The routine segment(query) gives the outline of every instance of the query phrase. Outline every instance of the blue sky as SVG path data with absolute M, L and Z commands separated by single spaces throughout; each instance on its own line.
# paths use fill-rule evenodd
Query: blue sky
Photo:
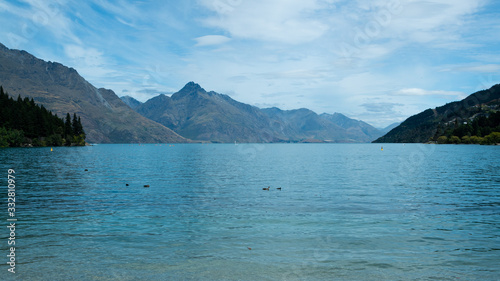
M 473 92 L 500 83 L 500 5 L 499 1 L 475 0 L 459 1 L 441 0 L 338 1 L 334 0 L 218 0 L 148 1 L 35 1 L 0 1 L 0 42 L 10 48 L 23 49 L 44 60 L 56 61 L 76 69 L 83 77 L 96 86 L 114 90 L 118 96 L 129 95 L 143 101 L 161 93 L 175 92 L 192 80 L 206 89 L 226 94 L 239 101 L 262 107 L 278 107 L 284 109 L 309 108 L 318 113 L 340 113 L 382 127 L 404 119 L 423 110 L 461 99 Z

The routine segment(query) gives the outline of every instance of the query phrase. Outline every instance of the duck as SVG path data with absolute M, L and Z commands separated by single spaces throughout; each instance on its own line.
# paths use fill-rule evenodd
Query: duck
M 270 190 L 270 186 L 266 187 L 268 188 L 263 188 L 263 190 L 268 190 L 269 191 Z
M 279 187 L 278 186 L 277 190 L 281 190 L 283 188 Z

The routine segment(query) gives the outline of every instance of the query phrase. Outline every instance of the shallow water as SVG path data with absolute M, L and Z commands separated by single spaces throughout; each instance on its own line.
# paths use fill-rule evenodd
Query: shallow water
M 134 145 L 124 144 L 71 148 L 0 149 L 2 186 L 7 187 L 7 169 L 16 169 L 16 275 L 7 271 L 8 229 L 1 227 L 0 280 L 378 280 L 497 280 L 500 275 L 500 146 L 389 144 L 361 144 L 216 144 Z M 0 219 L 7 226 L 7 206 L 4 202 Z

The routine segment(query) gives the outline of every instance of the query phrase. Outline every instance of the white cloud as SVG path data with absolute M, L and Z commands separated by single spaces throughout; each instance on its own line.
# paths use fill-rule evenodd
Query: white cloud
M 68 44 L 64 46 L 64 53 L 67 58 L 67 66 L 75 68 L 83 77 L 89 81 L 101 81 L 105 77 L 109 84 L 114 79 L 119 78 L 123 79 L 124 78 L 121 73 L 112 67 L 109 58 L 106 57 L 103 52 L 96 49 L 79 45 Z M 95 83 L 93 85 L 99 88 L 105 86 Z
M 391 112 L 392 114 L 394 106 L 403 106 L 403 104 L 396 103 L 379 102 L 375 103 L 365 103 L 360 105 L 365 108 L 368 112 L 382 113 Z
M 3 2 L 0 2 L 0 12 L 7 12 L 11 14 L 13 14 L 20 17 L 28 18 L 29 15 L 27 14 L 25 10 L 14 5 L 5 1 L 1 1 Z
M 64 50 L 67 57 L 73 60 L 79 64 L 84 64 L 87 66 L 98 66 L 102 65 L 104 61 L 103 57 L 103 53 L 93 48 L 85 48 L 79 45 L 70 44 L 64 46 Z
M 195 38 L 196 42 L 197 40 L 196 46 L 205 46 L 218 45 L 223 44 L 231 40 L 231 39 L 225 36 L 219 35 L 208 35 L 204 36 Z
M 455 70 L 469 72 L 489 73 L 498 73 L 500 70 L 500 65 L 498 64 L 486 64 L 482 65 L 466 66 L 456 68 Z
M 117 20 L 122 21 L 125 25 L 126 23 L 130 24 L 130 22 L 137 18 L 142 17 L 140 9 L 138 6 L 140 6 L 140 3 L 121 0 L 115 1 L 109 1 L 95 0 L 95 4 L 110 12 L 108 13 L 115 15 Z
M 60 1 L 53 1 L 55 2 L 48 1 L 26 0 L 31 6 L 30 16 L 35 31 L 39 28 L 45 28 L 56 36 L 58 40 L 69 41 L 73 43 L 81 44 L 81 40 L 74 32 L 72 28 L 73 22 L 65 14 L 66 9 L 65 4 Z
M 398 91 L 394 93 L 394 95 L 403 96 L 449 96 L 453 98 L 461 99 L 465 98 L 466 95 L 464 93 L 456 91 L 431 90 L 427 90 L 416 88 L 406 88 Z
M 27 38 L 20 47 L 44 59 L 54 59 L 74 68 L 96 86 L 111 88 L 117 92 L 125 90 L 141 99 L 145 98 L 143 90 L 178 91 L 187 81 L 195 81 L 208 90 L 231 94 L 236 99 L 245 103 L 277 105 L 285 109 L 307 107 L 318 112 L 339 112 L 375 123 L 380 120 L 387 124 L 430 107 L 435 107 L 473 92 L 482 77 L 491 76 L 483 88 L 499 82 L 496 75 L 500 70 L 498 50 L 500 25 L 495 14 L 499 6 L 493 1 L 475 0 L 463 1 L 441 0 L 375 0 L 371 1 L 321 0 L 251 0 L 129 1 L 122 0 L 112 1 L 96 0 L 65 3 L 29 0 L 30 6 L 0 0 L 0 38 L 6 38 L 9 32 Z M 25 22 L 31 27 L 32 37 L 24 36 L 21 28 Z M 346 46 L 351 46 L 347 56 L 341 48 Z M 51 15 L 48 22 L 45 15 Z
M 461 1 L 447 0 L 440 0 L 418 1 L 406 0 L 408 1 L 401 1 L 402 5 L 402 11 L 394 20 L 394 24 L 390 26 L 394 36 L 402 39 L 420 43 L 429 43 L 439 41 L 460 41 L 460 30 L 466 24 L 468 19 L 466 16 L 474 14 L 484 1 L 480 0 Z
M 131 23 L 126 21 L 119 17 L 116 17 L 116 20 L 124 25 L 134 28 L 136 28 L 136 26 L 135 25 Z
M 208 26 L 211 27 L 221 28 L 227 31 L 234 37 L 263 41 L 296 44 L 309 42 L 318 38 L 328 30 L 329 26 L 314 17 L 314 12 L 321 8 L 319 1 L 311 0 L 293 0 L 285 1 L 281 0 L 273 1 L 265 0 L 243 1 L 226 1 L 229 3 L 224 3 L 221 1 L 206 0 L 201 2 L 205 7 L 213 11 L 215 15 L 202 21 Z

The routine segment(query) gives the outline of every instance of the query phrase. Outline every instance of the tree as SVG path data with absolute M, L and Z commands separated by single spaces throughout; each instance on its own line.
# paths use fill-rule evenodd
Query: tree
M 437 143 L 440 144 L 446 144 L 448 140 L 449 139 L 445 136 L 440 136 L 439 138 L 438 136 Z
M 63 140 L 60 134 L 54 134 L 50 136 L 46 139 L 46 144 L 50 146 L 62 146 L 63 144 Z
M 72 126 L 71 117 L 69 113 L 67 113 L 66 120 L 64 126 L 64 135 L 66 139 L 69 139 L 72 135 L 73 137 L 73 131 Z
M 500 132 L 494 132 L 484 137 L 485 141 L 488 144 L 495 144 L 500 143 Z
M 24 97 L 24 99 L 19 95 L 16 100 L 9 96 L 0 84 L 0 147 L 10 146 L 14 147 L 29 144 L 36 146 L 52 145 L 57 146 L 63 145 L 63 138 L 66 140 L 64 144 L 71 146 L 72 142 L 78 145 L 85 145 L 85 135 L 80 118 L 73 114 L 73 121 L 70 114 L 68 113 L 65 120 L 52 113 L 43 106 L 37 105 L 33 98 Z M 73 135 L 77 132 L 77 136 Z
M 77 118 L 76 113 L 73 114 L 72 125 L 72 132 L 74 136 L 79 135 L 78 119 Z
M 76 113 L 74 113 L 72 122 L 73 134 L 75 136 L 80 136 L 83 134 L 84 136 L 83 126 L 82 126 L 80 117 L 78 115 L 78 119 Z
M 79 136 L 80 134 L 83 138 L 84 140 L 86 137 L 86 135 L 82 125 L 80 116 L 78 116 L 78 122 L 79 132 Z
M 475 136 L 471 136 L 470 138 L 470 142 L 473 144 L 480 144 L 482 142 L 482 138 L 474 135 Z
M 470 138 L 470 137 L 466 135 L 467 136 L 463 136 L 461 140 L 461 143 L 465 144 L 469 144 L 471 143 Z
M 450 143 L 455 144 L 459 144 L 461 143 L 461 139 L 457 136 L 451 136 L 451 138 L 449 140 Z
M 24 136 L 23 131 L 17 130 L 10 130 L 3 128 L 2 127 L 2 131 L 0 133 L 0 142 L 1 146 L 5 146 L 16 147 L 20 146 L 24 143 L 25 139 Z
M 9 147 L 10 144 L 8 138 L 8 132 L 5 128 L 1 127 L 0 128 L 0 147 Z M 0 90 L 2 90 L 1 88 Z

